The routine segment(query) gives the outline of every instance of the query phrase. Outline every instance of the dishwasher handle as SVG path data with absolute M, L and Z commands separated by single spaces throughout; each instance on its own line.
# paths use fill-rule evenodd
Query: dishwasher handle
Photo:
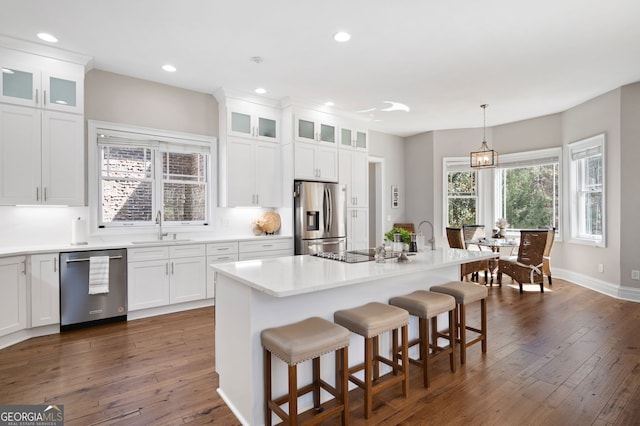
M 89 258 L 83 258 L 79 259 L 68 259 L 67 258 L 66 263 L 83 262 L 88 261 L 91 259 Z M 112 260 L 116 259 L 114 260 L 122 259 L 122 256 L 110 256 L 109 259 Z

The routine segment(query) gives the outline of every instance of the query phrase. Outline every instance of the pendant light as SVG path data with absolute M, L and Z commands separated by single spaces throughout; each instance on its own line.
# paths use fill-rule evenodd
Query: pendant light
M 489 104 L 480 105 L 483 110 L 483 140 L 479 151 L 471 152 L 470 155 L 470 166 L 473 168 L 495 168 L 498 164 L 498 154 L 496 151 L 489 149 L 486 140 L 486 108 Z

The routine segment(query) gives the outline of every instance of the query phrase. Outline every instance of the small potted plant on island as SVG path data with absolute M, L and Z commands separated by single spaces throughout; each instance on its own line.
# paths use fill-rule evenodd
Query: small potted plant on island
M 394 242 L 394 234 L 400 234 L 400 241 L 403 247 L 402 250 L 407 252 L 409 249 L 409 245 L 411 241 L 411 233 L 404 229 L 395 227 L 385 234 L 385 240 L 393 244 Z M 398 250 L 393 249 L 394 252 Z

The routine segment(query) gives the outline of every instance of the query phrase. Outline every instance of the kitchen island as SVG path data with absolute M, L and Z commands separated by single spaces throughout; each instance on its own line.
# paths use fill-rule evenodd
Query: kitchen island
M 358 263 L 346 263 L 306 255 L 209 265 L 217 272 L 216 287 L 215 333 L 216 369 L 219 375 L 219 393 L 243 425 L 264 425 L 263 406 L 262 351 L 259 334 L 263 329 L 291 323 L 313 316 L 318 316 L 332 321 L 335 310 L 350 308 L 374 301 L 385 303 L 392 297 L 459 279 L 459 264 L 492 257 L 492 252 L 441 248 L 411 256 L 411 263 L 402 264 L 390 259 L 385 263 L 368 262 Z M 286 393 L 286 365 L 277 359 L 273 363 L 274 395 Z M 350 365 L 360 362 L 363 356 L 363 340 L 352 334 L 349 350 Z M 322 377 L 333 383 L 332 355 L 322 360 Z M 307 383 L 310 379 L 310 369 L 304 365 L 299 370 L 299 383 Z M 308 399 L 302 398 L 299 404 L 301 411 L 313 405 L 309 394 Z M 389 350 L 388 339 L 381 339 L 381 353 Z M 442 325 L 446 324 L 446 316 L 442 316 Z

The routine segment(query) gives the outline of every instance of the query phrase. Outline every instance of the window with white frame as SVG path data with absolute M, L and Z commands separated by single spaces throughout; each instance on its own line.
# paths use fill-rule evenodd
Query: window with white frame
M 162 212 L 162 221 L 176 225 L 200 225 L 208 223 L 210 147 L 203 144 L 126 138 L 102 134 L 98 139 L 97 171 L 99 171 L 98 226 L 103 228 L 127 226 L 145 226 L 155 223 L 157 212 Z
M 573 143 L 568 145 L 570 166 L 570 192 L 569 196 L 571 232 L 571 242 L 605 244 L 605 193 L 604 150 L 605 138 L 603 134 Z
M 560 221 L 560 179 L 561 147 L 542 150 L 502 155 L 499 167 L 495 171 L 494 180 L 496 197 L 495 198 L 496 207 L 494 212 L 495 218 L 505 218 L 511 230 L 532 229 L 544 227 L 559 229 Z
M 445 160 L 445 170 L 447 182 L 445 206 L 445 220 L 446 226 L 455 227 L 460 227 L 464 224 L 476 224 L 478 217 L 478 172 L 469 168 L 468 163 L 466 166 L 459 164 L 457 160 L 450 159 L 449 161 Z

